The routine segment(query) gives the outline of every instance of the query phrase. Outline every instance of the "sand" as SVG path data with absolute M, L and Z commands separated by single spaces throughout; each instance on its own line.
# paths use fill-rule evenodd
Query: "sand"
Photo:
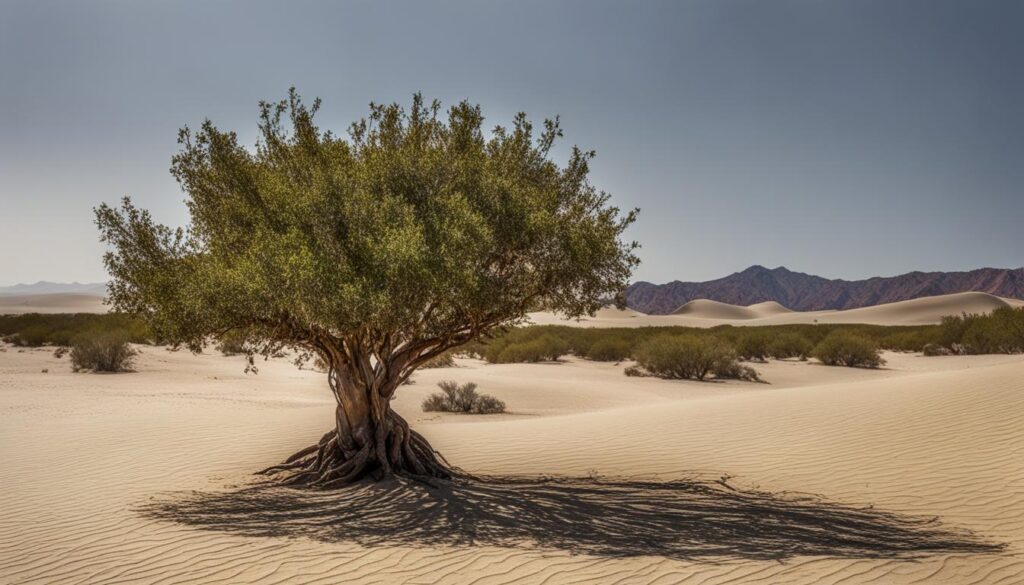
M 1024 300 L 1005 299 L 981 292 L 966 292 L 915 299 L 849 310 L 802 312 L 792 311 L 773 301 L 764 302 L 746 307 L 700 299 L 685 304 L 670 315 L 646 315 L 634 311 L 617 313 L 614 309 L 605 309 L 594 317 L 587 317 L 577 320 L 565 320 L 551 313 L 530 313 L 531 322 L 537 324 L 557 324 L 586 327 L 627 327 L 660 326 L 711 327 L 722 325 L 746 326 L 821 323 L 851 323 L 885 325 L 923 325 L 939 323 L 943 316 L 965 313 L 987 313 L 1005 306 L 1024 307 Z
M 24 295 L 0 294 L 0 314 L 47 313 L 102 313 L 107 311 L 107 306 L 103 304 L 103 296 L 80 293 L 53 293 L 51 294 L 34 294 Z
M 1024 568 L 1024 356 L 954 356 L 933 358 L 889 352 L 887 369 L 872 371 L 781 361 L 756 366 L 771 384 L 678 382 L 625 377 L 619 365 L 570 360 L 556 364 L 489 365 L 460 358 L 458 367 L 417 372 L 414 385 L 402 387 L 394 406 L 456 465 L 474 473 L 638 476 L 663 478 L 732 476 L 729 486 L 818 493 L 832 501 L 942 519 L 943 525 L 974 531 L 978 537 L 1010 546 L 999 553 L 941 553 L 913 559 L 794 556 L 768 561 L 738 554 L 711 560 L 672 556 L 619 556 L 554 548 L 416 544 L 361 546 L 343 538 L 327 541 L 304 536 L 302 517 L 279 523 L 273 536 L 247 536 L 223 530 L 205 530 L 144 514 L 148 503 L 187 497 L 189 489 L 212 494 L 250 481 L 252 472 L 315 440 L 330 423 L 333 408 L 320 373 L 296 369 L 284 359 L 261 363 L 259 375 L 244 375 L 242 359 L 144 348 L 135 373 L 114 375 L 75 374 L 48 350 L 18 350 L 8 345 L 0 355 L 0 458 L 4 466 L 0 505 L 0 583 L 795 583 L 1016 583 Z M 511 413 L 493 417 L 425 414 L 417 406 L 441 378 L 472 382 L 507 402 Z

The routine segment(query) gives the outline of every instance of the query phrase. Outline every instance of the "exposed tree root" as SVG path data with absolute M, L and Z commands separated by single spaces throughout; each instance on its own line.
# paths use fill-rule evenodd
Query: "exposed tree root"
M 386 428 L 383 433 L 375 433 L 375 438 L 383 435 L 383 441 L 365 441 L 359 448 L 353 448 L 357 442 L 351 437 L 341 441 L 338 429 L 327 432 L 317 443 L 297 452 L 280 463 L 257 473 L 272 476 L 281 485 L 319 489 L 331 489 L 345 486 L 370 476 L 378 480 L 391 475 L 398 475 L 430 484 L 435 479 L 451 479 L 454 471 L 420 434 L 411 430 L 406 421 L 389 410 Z

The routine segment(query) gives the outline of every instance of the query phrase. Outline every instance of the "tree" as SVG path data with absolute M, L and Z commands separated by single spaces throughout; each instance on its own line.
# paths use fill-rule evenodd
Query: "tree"
M 557 118 L 547 121 L 537 137 L 525 114 L 517 114 L 510 129 L 498 125 L 486 136 L 480 107 L 462 101 L 443 116 L 438 102 L 427 105 L 418 93 L 408 111 L 399 105 L 370 105 L 369 117 L 350 125 L 347 138 L 319 129 L 313 120 L 321 101 L 306 107 L 293 88 L 285 101 L 260 104 L 256 149 L 243 148 L 234 132 L 221 131 L 207 120 L 198 131 L 182 128 L 171 171 L 183 189 L 191 219 L 187 228 L 170 229 L 124 198 L 120 208 L 103 204 L 96 209 L 96 222 L 108 247 L 104 262 L 113 279 L 109 295 L 116 309 L 143 316 L 161 339 L 198 351 L 213 338 L 242 334 L 253 353 L 266 356 L 287 348 L 328 365 L 328 384 L 336 400 L 336 424 L 321 440 L 267 471 L 281 475 L 284 483 L 327 488 L 395 473 L 420 478 L 450 478 L 452 469 L 389 405 L 396 390 L 422 363 L 498 328 L 522 323 L 528 311 L 544 308 L 572 317 L 594 313 L 606 299 L 619 294 L 636 264 L 636 244 L 621 240 L 638 210 L 623 213 L 587 180 L 592 153 L 573 147 L 563 168 L 551 160 L 551 147 L 562 134 Z

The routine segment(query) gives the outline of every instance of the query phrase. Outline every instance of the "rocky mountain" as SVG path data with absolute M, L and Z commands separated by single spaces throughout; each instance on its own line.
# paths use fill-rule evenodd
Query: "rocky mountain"
M 1003 297 L 1024 299 L 1024 268 L 1012 269 L 983 268 L 966 272 L 914 272 L 892 277 L 879 277 L 854 281 L 825 278 L 792 271 L 782 267 L 771 269 L 756 265 L 726 277 L 706 282 L 672 282 L 660 285 L 640 281 L 631 285 L 626 292 L 627 306 L 648 314 L 668 314 L 687 302 L 698 299 L 706 299 L 743 306 L 773 300 L 792 310 L 805 311 L 856 308 L 929 296 L 971 291 L 980 291 Z

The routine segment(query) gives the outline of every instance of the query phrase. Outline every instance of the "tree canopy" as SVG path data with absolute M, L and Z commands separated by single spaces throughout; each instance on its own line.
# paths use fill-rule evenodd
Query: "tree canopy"
M 370 106 L 369 116 L 352 124 L 345 137 L 319 129 L 314 120 L 320 100 L 307 107 L 293 88 L 285 101 L 260 104 L 256 149 L 242 147 L 235 132 L 221 130 L 208 120 L 197 130 L 181 129 L 171 171 L 187 195 L 191 224 L 177 231 L 157 223 L 125 198 L 119 209 L 103 203 L 95 212 L 103 240 L 111 245 L 104 262 L 113 279 L 109 295 L 115 308 L 145 316 L 161 338 L 197 349 L 210 337 L 232 330 L 245 331 L 263 352 L 283 344 L 321 352 L 318 340 L 332 339 L 385 361 L 396 351 L 415 344 L 414 358 L 462 343 L 494 327 L 519 323 L 527 311 L 545 308 L 573 317 L 591 313 L 624 288 L 636 261 L 635 244 L 622 241 L 622 232 L 635 218 L 636 210 L 623 213 L 587 180 L 592 153 L 574 147 L 564 167 L 551 160 L 551 147 L 562 134 L 558 119 L 546 120 L 538 135 L 524 113 L 516 115 L 510 127 L 497 126 L 485 134 L 481 108 L 464 101 L 442 113 L 439 102 L 427 103 L 416 93 L 408 110 L 397 104 Z
M 419 365 L 496 327 L 519 323 L 530 309 L 546 308 L 572 317 L 594 312 L 609 298 L 621 292 L 636 262 L 635 245 L 620 238 L 637 211 L 622 213 L 587 180 L 592 153 L 573 148 L 564 168 L 551 161 L 551 148 L 561 133 L 557 119 L 547 120 L 538 136 L 524 114 L 517 115 L 510 128 L 498 126 L 485 135 L 480 107 L 462 101 L 442 116 L 440 105 L 415 94 L 411 107 L 371 104 L 369 116 L 351 125 L 346 139 L 320 129 L 313 121 L 321 102 L 306 107 L 293 89 L 285 101 L 260 104 L 259 140 L 253 151 L 241 146 L 235 133 L 220 130 L 207 120 L 198 131 L 182 129 L 171 171 L 186 192 L 191 223 L 176 230 L 160 225 L 126 199 L 119 209 L 103 204 L 95 212 L 102 239 L 111 245 L 104 262 L 113 278 L 109 293 L 115 308 L 144 316 L 160 338 L 198 350 L 212 337 L 241 334 L 252 349 L 267 355 L 285 346 L 317 354 L 328 367 L 328 382 L 337 402 L 335 428 L 267 473 L 290 472 L 285 482 L 327 488 L 398 472 L 429 481 L 452 477 L 452 469 L 389 405 L 394 393 Z

